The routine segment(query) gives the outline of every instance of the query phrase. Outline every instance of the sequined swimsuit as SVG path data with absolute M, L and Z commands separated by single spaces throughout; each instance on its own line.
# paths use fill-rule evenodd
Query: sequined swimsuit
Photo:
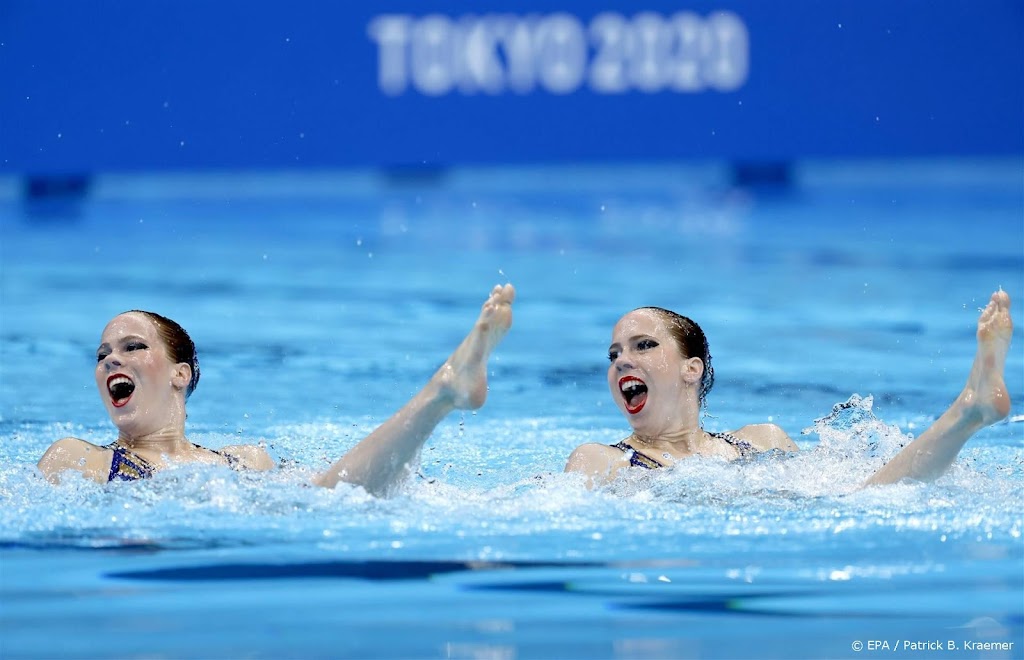
M 611 446 L 622 451 L 627 455 L 631 467 L 638 467 L 646 469 L 658 469 L 666 465 L 630 446 L 623 440 Z M 710 436 L 721 439 L 737 449 L 740 454 L 740 458 L 747 458 L 759 452 L 751 444 L 727 432 L 720 433 L 709 433 Z
M 108 482 L 115 481 L 131 481 L 153 477 L 155 469 L 151 464 L 139 455 L 116 442 L 104 447 L 110 449 L 113 453 L 110 471 L 108 475 Z M 229 467 L 233 469 L 240 467 L 239 459 L 235 457 L 216 450 L 209 450 L 225 459 Z M 202 449 L 199 445 L 192 443 L 194 447 Z

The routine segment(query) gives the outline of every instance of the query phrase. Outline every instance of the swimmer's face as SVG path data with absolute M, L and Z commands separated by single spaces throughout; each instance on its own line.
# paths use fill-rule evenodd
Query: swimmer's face
M 693 385 L 693 358 L 686 358 L 680 352 L 662 316 L 651 309 L 638 309 L 622 317 L 614 327 L 609 352 L 608 386 L 613 399 L 634 430 L 642 435 L 655 436 L 670 429 L 680 422 L 686 397 L 696 397 Z M 696 359 L 697 365 L 702 365 L 700 360 Z
M 130 312 L 115 317 L 104 329 L 96 355 L 97 361 L 95 372 L 96 384 L 109 416 L 120 431 L 132 435 L 149 433 L 167 425 L 167 417 L 174 409 L 176 392 L 183 394 L 189 372 L 188 365 L 176 365 L 172 362 L 153 322 L 144 315 Z M 182 384 L 183 374 L 186 378 Z

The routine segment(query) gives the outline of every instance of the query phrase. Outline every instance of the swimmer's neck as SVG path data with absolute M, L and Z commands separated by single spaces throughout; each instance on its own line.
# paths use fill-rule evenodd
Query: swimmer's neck
M 631 445 L 647 446 L 661 450 L 669 450 L 673 453 L 679 455 L 699 454 L 706 445 L 709 439 L 708 435 L 699 424 L 695 423 L 691 425 L 686 425 L 679 428 L 661 432 L 656 435 L 644 435 L 634 431 L 629 440 Z
M 176 425 L 171 425 L 152 432 L 138 435 L 129 434 L 124 431 L 119 431 L 117 442 L 119 445 L 135 451 L 152 452 L 172 456 L 191 450 L 192 445 L 184 435 L 184 429 Z

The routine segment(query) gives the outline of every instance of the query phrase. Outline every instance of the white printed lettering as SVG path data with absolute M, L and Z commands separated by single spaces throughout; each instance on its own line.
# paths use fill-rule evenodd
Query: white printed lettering
M 368 24 L 368 35 L 377 48 L 378 87 L 385 95 L 396 96 L 412 91 L 428 96 L 517 93 L 526 94 L 539 90 L 556 95 L 570 94 L 585 89 L 601 94 L 673 92 L 677 93 L 730 92 L 745 85 L 749 70 L 749 37 L 744 23 L 735 13 L 720 11 L 703 18 L 692 12 L 679 12 L 669 17 L 647 10 L 629 18 L 614 12 L 601 12 L 587 24 L 569 13 L 519 16 L 510 14 L 447 16 L 435 13 L 422 17 L 395 14 L 377 16 Z
M 401 95 L 407 87 L 406 56 L 409 17 L 400 15 L 386 15 L 375 18 L 369 25 L 368 32 L 378 45 L 378 86 L 386 95 Z

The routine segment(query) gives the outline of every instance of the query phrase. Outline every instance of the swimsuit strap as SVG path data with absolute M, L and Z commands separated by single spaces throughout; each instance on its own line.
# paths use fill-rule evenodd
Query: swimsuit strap
M 611 446 L 624 452 L 627 456 L 632 467 L 639 467 L 647 469 L 655 469 L 664 467 L 664 464 L 638 451 L 634 448 L 630 446 L 623 440 Z
M 116 442 L 115 442 L 105 447 L 113 452 L 111 466 L 108 476 L 108 482 L 115 481 L 133 481 L 152 477 L 154 470 L 153 466 L 143 458 Z
M 237 470 L 243 467 L 237 457 L 218 450 L 206 448 L 194 443 L 192 443 L 195 448 L 206 450 L 211 452 L 225 459 L 228 467 L 234 470 Z
M 104 447 L 111 450 L 113 454 L 110 471 L 108 475 L 108 481 L 133 481 L 152 477 L 156 470 L 147 460 L 116 442 Z M 239 470 L 242 466 L 240 460 L 236 457 L 211 448 L 210 451 L 226 460 L 228 467 L 234 470 Z M 207 449 L 193 443 L 194 448 Z
M 740 439 L 731 433 L 725 432 L 709 432 L 710 436 L 721 439 L 737 449 L 741 458 L 747 458 L 758 453 L 756 449 L 748 442 Z

